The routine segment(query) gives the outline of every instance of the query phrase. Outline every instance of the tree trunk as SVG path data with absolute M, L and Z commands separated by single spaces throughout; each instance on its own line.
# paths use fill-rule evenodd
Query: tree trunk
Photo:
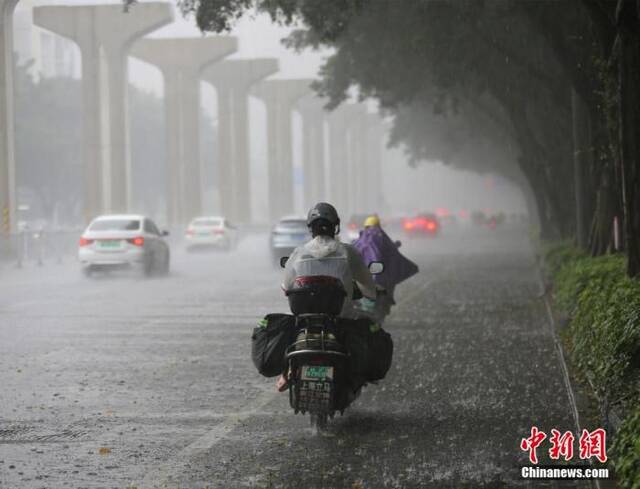
M 590 148 L 589 139 L 589 128 L 588 111 L 584 102 L 574 89 L 572 92 L 571 101 L 572 99 L 573 155 L 574 184 L 575 206 L 576 232 L 576 243 L 580 249 L 586 249 L 588 241 L 586 213 L 585 190 L 585 175 L 588 162 Z
M 632 277 L 640 275 L 640 89 L 640 0 L 619 0 L 616 15 L 619 32 L 619 83 L 620 125 L 619 130 L 625 234 L 628 259 L 628 274 Z
M 552 240 L 559 239 L 561 235 L 558 223 L 555 219 L 556 215 L 550 204 L 550 200 L 548 196 L 548 188 L 543 174 L 533 161 L 528 157 L 521 155 L 519 158 L 519 165 L 525 177 L 529 183 L 529 186 L 533 194 L 537 210 L 540 228 L 540 238 L 544 240 Z
M 612 180 L 612 168 L 607 164 L 605 169 L 601 172 L 600 179 L 600 183 L 596 195 L 596 209 L 593 216 L 589 241 L 590 252 L 592 256 L 598 256 L 606 253 L 612 249 L 613 225 L 613 220 L 615 216 L 615 197 L 614 186 Z

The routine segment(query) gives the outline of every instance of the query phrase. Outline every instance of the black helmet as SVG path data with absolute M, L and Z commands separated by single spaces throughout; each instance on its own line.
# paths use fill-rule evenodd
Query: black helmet
M 336 210 L 331 204 L 323 202 L 319 202 L 309 210 L 306 223 L 309 228 L 315 221 L 321 219 L 327 221 L 333 226 L 336 227 L 340 224 L 340 219 Z

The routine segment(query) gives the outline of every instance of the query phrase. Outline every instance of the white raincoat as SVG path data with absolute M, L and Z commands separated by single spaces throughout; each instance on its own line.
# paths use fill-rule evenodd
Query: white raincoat
M 343 315 L 347 314 L 351 309 L 353 290 L 353 280 L 357 283 L 364 296 L 372 299 L 376 299 L 376 286 L 370 273 L 359 252 L 351 246 L 328 236 L 317 236 L 305 244 L 296 248 L 291 255 L 286 263 L 282 287 L 286 290 L 292 288 L 297 277 L 306 276 L 331 276 L 341 280 L 347 294 L 343 308 Z

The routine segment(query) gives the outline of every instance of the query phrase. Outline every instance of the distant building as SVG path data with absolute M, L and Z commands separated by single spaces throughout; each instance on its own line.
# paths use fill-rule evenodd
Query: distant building
M 80 64 L 79 51 L 73 42 L 43 29 L 33 24 L 33 7 L 40 3 L 33 0 L 21 0 L 16 7 L 14 15 L 14 47 L 17 57 L 17 63 L 21 65 L 26 63 L 33 62 L 29 70 L 35 81 L 43 77 L 80 77 Z

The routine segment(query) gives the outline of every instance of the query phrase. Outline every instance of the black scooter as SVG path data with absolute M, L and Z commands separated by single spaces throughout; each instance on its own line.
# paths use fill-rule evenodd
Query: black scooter
M 337 413 L 343 414 L 348 405 L 358 396 L 362 383 L 350 377 L 349 360 L 350 355 L 344 341 L 344 329 L 340 327 L 338 316 L 342 310 L 346 294 L 345 290 L 340 280 L 330 276 L 310 276 L 296 278 L 296 288 L 285 291 L 291 310 L 295 317 L 295 341 L 287 348 L 285 374 L 288 379 L 290 404 L 295 413 L 309 413 L 311 426 L 320 430 L 325 429 L 329 420 Z M 374 262 L 369 265 L 371 274 L 382 273 L 384 266 L 379 262 Z M 363 296 L 355 286 L 354 291 L 354 301 Z M 287 256 L 280 261 L 283 268 L 286 263 Z

